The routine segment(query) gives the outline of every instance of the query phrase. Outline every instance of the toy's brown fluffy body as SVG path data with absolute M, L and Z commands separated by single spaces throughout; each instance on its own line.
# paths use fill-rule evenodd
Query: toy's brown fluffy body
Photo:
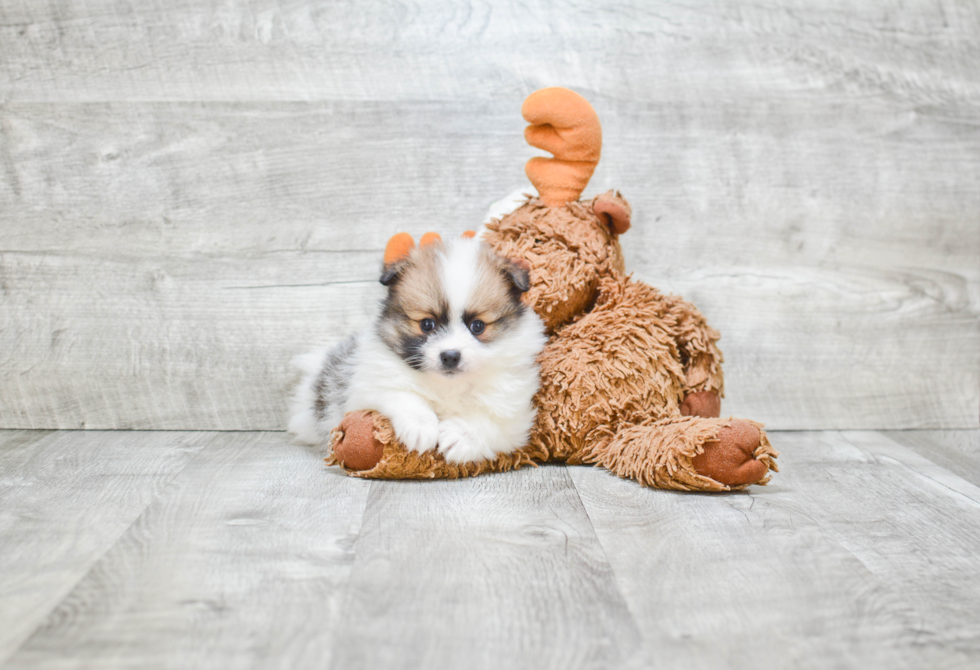
M 629 227 L 629 206 L 616 192 L 610 192 L 592 200 L 549 207 L 536 197 L 500 220 L 488 223 L 485 239 L 498 253 L 530 267 L 531 287 L 524 300 L 545 321 L 550 339 L 540 358 L 542 383 L 535 399 L 539 412 L 527 447 L 489 462 L 453 466 L 434 454 L 410 452 L 399 446 L 386 419 L 373 413 L 352 413 L 335 433 L 333 462 L 343 461 L 345 434 L 372 426 L 378 460 L 372 468 L 353 473 L 360 477 L 402 479 L 452 478 L 513 469 L 538 462 L 563 461 L 573 464 L 596 464 L 648 486 L 686 490 L 720 491 L 766 482 L 776 455 L 759 423 L 684 413 L 717 413 L 717 396 L 723 395 L 722 356 L 716 345 L 719 335 L 693 306 L 678 297 L 668 296 L 625 275 L 617 231 Z M 618 222 L 607 211 L 615 212 L 626 219 Z

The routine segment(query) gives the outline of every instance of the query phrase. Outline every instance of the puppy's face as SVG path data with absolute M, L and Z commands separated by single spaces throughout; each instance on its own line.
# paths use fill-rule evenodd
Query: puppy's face
M 385 267 L 381 280 L 389 289 L 377 330 L 384 342 L 414 369 L 448 377 L 477 373 L 494 358 L 502 337 L 514 328 L 525 311 L 520 297 L 529 287 L 528 272 L 492 252 L 489 247 L 475 239 L 459 239 L 444 245 L 440 242 L 413 250 L 407 258 Z

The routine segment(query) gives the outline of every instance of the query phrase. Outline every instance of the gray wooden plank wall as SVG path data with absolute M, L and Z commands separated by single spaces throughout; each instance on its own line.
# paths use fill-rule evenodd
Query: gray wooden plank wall
M 384 241 L 395 231 L 454 233 L 478 223 L 489 203 L 524 184 L 521 100 L 538 87 L 565 84 L 590 98 L 605 124 L 604 156 L 587 194 L 618 187 L 633 204 L 637 223 L 624 239 L 630 268 L 640 278 L 694 300 L 723 335 L 728 391 L 725 411 L 784 428 L 976 428 L 980 406 L 980 12 L 979 3 L 918 0 L 861 4 L 780 0 L 770 3 L 545 2 L 439 3 L 216 1 L 42 3 L 0 0 L 0 427 L 30 428 L 276 429 L 283 427 L 290 357 L 365 324 L 381 288 L 374 281 Z

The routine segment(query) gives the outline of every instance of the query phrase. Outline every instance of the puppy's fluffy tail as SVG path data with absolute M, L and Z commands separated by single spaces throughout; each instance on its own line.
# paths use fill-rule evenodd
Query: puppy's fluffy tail
M 325 347 L 302 355 L 297 356 L 290 361 L 290 366 L 301 374 L 301 380 L 297 386 L 290 401 L 289 412 L 288 432 L 294 435 L 301 442 L 312 445 L 326 444 L 328 436 L 322 436 L 318 431 L 318 419 L 316 410 L 317 383 L 330 349 Z

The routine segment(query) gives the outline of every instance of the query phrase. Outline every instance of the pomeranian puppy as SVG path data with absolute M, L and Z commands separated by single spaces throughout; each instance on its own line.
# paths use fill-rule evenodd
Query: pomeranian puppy
M 380 281 L 389 289 L 374 326 L 325 352 L 315 352 L 297 360 L 305 374 L 293 399 L 289 431 L 309 444 L 325 444 L 345 413 L 354 410 L 376 410 L 390 419 L 397 437 L 406 448 L 420 452 L 436 449 L 450 462 L 462 463 L 491 459 L 524 446 L 536 415 L 532 399 L 539 386 L 539 370 L 536 359 L 547 341 L 540 318 L 520 301 L 530 285 L 527 270 L 497 255 L 479 239 L 458 239 L 445 244 L 437 242 L 413 249 L 407 257 L 385 266 Z

